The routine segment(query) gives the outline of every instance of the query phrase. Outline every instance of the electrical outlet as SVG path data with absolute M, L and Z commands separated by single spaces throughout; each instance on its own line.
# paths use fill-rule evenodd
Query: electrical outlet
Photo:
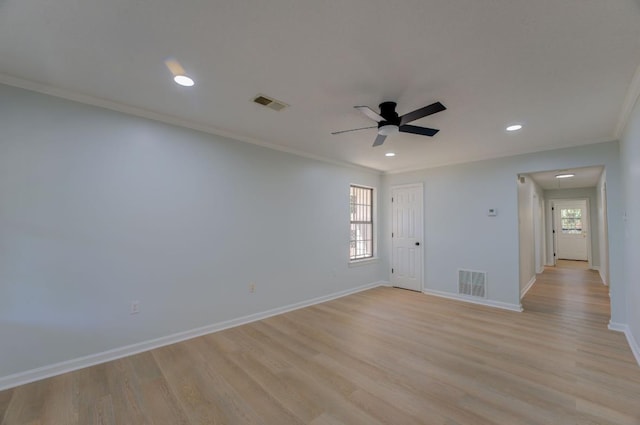
M 140 302 L 138 301 L 131 301 L 130 308 L 130 313 L 131 315 L 138 314 L 140 311 Z
M 256 290 L 256 285 L 254 283 L 250 283 L 249 287 L 249 291 L 250 293 L 254 293 Z

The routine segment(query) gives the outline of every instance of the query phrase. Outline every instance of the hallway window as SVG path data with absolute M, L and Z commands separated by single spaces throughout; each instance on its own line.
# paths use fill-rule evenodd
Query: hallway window
M 567 234 L 582 234 L 582 209 L 566 209 L 562 208 L 560 212 L 561 212 L 561 217 L 562 233 Z
M 350 188 L 350 260 L 358 260 L 372 258 L 374 254 L 373 249 L 374 245 L 373 236 L 373 188 L 351 185 Z

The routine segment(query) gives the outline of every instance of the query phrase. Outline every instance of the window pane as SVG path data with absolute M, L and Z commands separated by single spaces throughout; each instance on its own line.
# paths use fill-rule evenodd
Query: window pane
M 372 235 L 372 224 L 351 224 L 351 239 L 350 244 L 351 258 L 355 259 L 371 257 L 372 255 L 373 242 Z
M 560 210 L 561 216 L 561 226 L 563 234 L 582 234 L 582 209 L 564 209 L 564 208 Z
M 561 209 L 561 218 L 581 218 L 582 209 Z
M 350 260 L 373 257 L 373 207 L 372 203 L 373 197 L 373 189 L 356 186 L 350 186 L 350 220 L 351 224 L 350 235 Z

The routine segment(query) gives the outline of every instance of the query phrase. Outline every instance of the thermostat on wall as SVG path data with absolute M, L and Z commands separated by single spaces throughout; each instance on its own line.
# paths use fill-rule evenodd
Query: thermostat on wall
M 488 211 L 487 215 L 490 216 L 497 216 L 497 209 L 493 208 L 489 208 L 491 209 L 488 209 Z

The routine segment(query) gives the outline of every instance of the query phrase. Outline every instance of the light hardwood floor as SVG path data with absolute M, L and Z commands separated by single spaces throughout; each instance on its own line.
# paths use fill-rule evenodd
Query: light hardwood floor
M 448 300 L 399 289 L 379 288 L 221 332 L 5 391 L 0 393 L 0 421 L 1 425 L 88 424 L 301 424 L 325 425 L 346 424 L 436 424 L 440 425 L 525 424 L 591 425 L 640 424 L 640 370 L 622 334 L 606 330 L 609 317 L 608 288 L 602 285 L 595 271 L 549 268 L 542 274 L 523 302 L 526 312 L 516 313 Z

